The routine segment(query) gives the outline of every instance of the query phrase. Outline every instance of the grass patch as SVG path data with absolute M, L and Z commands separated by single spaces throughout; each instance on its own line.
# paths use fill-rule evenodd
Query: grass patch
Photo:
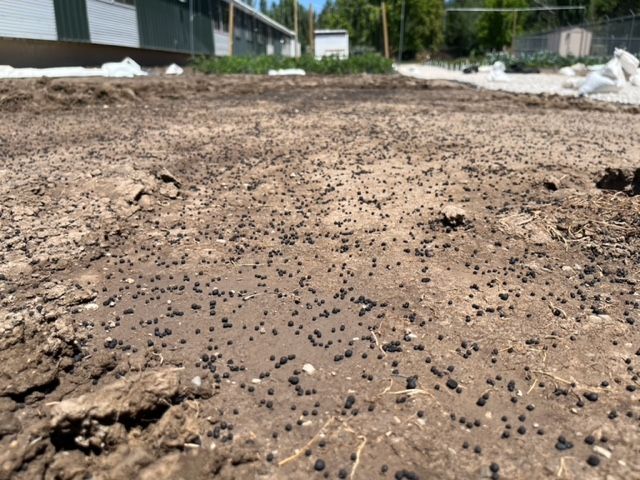
M 252 57 L 246 56 L 222 57 L 198 57 L 193 62 L 193 66 L 196 70 L 209 74 L 250 74 L 265 75 L 270 70 L 296 68 L 303 69 L 307 74 L 340 75 L 359 74 L 363 73 L 372 74 L 388 74 L 393 72 L 392 61 L 376 54 L 365 54 L 342 60 L 335 57 L 327 57 L 318 60 L 311 56 L 303 56 L 299 58 L 293 58 L 278 56 L 256 56 Z

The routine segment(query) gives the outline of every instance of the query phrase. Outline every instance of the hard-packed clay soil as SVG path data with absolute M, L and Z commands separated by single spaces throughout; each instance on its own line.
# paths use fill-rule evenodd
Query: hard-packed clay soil
M 270 78 L 188 76 L 175 79 L 7 81 L 0 86 L 0 479 L 160 479 L 257 478 L 272 479 L 640 478 L 640 172 L 639 111 L 585 100 L 485 92 L 454 84 L 421 82 L 398 77 Z

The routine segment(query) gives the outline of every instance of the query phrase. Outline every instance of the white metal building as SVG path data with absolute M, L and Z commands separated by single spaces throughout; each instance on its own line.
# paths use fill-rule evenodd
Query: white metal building
M 316 58 L 320 58 L 330 56 L 335 56 L 344 59 L 349 58 L 349 35 L 347 30 L 315 30 L 314 35 L 315 39 L 314 46 L 314 50 Z
M 129 56 L 141 64 L 184 63 L 193 55 L 271 55 L 294 56 L 295 33 L 240 0 L 0 0 L 0 64 L 37 67 L 82 64 L 99 64 Z

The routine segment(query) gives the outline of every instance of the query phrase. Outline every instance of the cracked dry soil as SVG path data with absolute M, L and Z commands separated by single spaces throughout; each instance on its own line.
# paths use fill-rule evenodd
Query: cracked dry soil
M 640 479 L 640 295 L 640 195 L 595 187 L 620 183 L 618 170 L 599 181 L 604 170 L 639 168 L 638 110 L 579 100 L 485 92 L 458 85 L 387 77 L 304 78 L 288 79 L 187 76 L 179 79 L 14 81 L 0 86 L 0 478 L 31 479 L 365 478 L 374 479 L 495 478 Z

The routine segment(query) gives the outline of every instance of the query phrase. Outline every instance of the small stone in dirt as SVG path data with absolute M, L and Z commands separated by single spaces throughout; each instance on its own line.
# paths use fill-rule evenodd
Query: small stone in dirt
M 553 176 L 549 176 L 544 179 L 542 183 L 545 188 L 550 191 L 555 191 L 559 190 L 560 186 L 560 180 Z
M 314 374 L 316 370 L 314 366 L 311 364 L 307 363 L 303 365 L 302 370 L 306 373 L 310 375 L 312 375 Z
M 446 383 L 447 387 L 453 390 L 457 388 L 458 386 L 458 382 L 451 378 L 449 378 Z
M 584 392 L 584 397 L 588 400 L 592 402 L 596 402 L 598 399 L 598 397 L 597 393 L 593 392 L 586 392 L 585 394 Z
M 355 404 L 356 400 L 354 396 L 353 395 L 349 395 L 346 400 L 345 403 L 344 408 L 349 409 Z
M 600 463 L 600 459 L 598 456 L 591 454 L 587 459 L 587 464 L 593 467 L 595 467 L 599 465 Z
M 314 469 L 317 471 L 321 471 L 325 469 L 325 462 L 321 459 L 317 459 L 314 465 Z
M 395 480 L 419 480 L 420 477 L 415 473 L 410 471 L 404 470 L 400 470 L 396 472 L 394 476 Z
M 166 183 L 172 183 L 179 187 L 181 186 L 181 183 L 168 169 L 164 168 L 158 172 L 157 175 L 159 179 Z
M 466 211 L 460 207 L 453 205 L 446 205 L 441 211 L 442 219 L 442 223 L 446 226 L 455 228 L 456 227 L 464 225 L 467 221 L 468 217 Z
M 573 446 L 572 442 L 568 441 L 563 435 L 559 436 L 556 444 L 555 447 L 557 450 L 562 451 L 567 450 L 573 448 Z

